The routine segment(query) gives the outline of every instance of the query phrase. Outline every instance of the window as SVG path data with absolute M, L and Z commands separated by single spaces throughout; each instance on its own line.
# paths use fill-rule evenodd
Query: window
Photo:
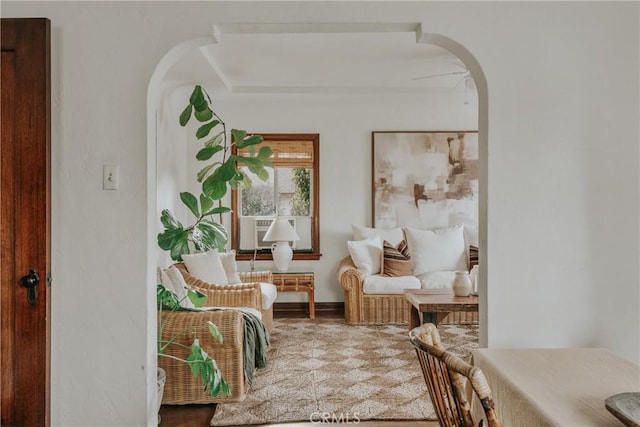
M 270 250 L 271 242 L 266 242 L 262 239 L 275 215 L 287 217 L 299 236 L 299 241 L 291 242 L 294 253 L 294 260 L 316 260 L 320 258 L 319 241 L 319 134 L 262 134 L 266 145 L 270 146 L 274 154 L 271 159 L 274 165 L 266 182 L 256 178 L 252 179 L 252 187 L 232 191 L 232 203 L 233 209 L 231 229 L 232 247 L 237 253 L 237 260 L 250 260 L 256 250 L 256 259 L 263 260 L 272 259 Z M 235 144 L 231 150 L 237 153 Z

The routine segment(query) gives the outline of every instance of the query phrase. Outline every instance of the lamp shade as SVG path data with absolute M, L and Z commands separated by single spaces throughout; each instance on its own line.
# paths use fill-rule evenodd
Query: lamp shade
M 291 241 L 296 241 L 300 239 L 287 218 L 278 217 L 272 222 L 263 239 L 266 241 L 275 241 L 271 248 L 273 259 L 277 270 L 282 272 L 287 271 L 290 263 L 293 257 L 293 252 L 288 242 Z
M 282 217 L 278 217 L 272 222 L 263 239 L 265 241 L 272 241 L 276 242 L 283 241 L 298 241 L 299 237 L 296 233 L 294 229 L 291 225 L 288 219 Z

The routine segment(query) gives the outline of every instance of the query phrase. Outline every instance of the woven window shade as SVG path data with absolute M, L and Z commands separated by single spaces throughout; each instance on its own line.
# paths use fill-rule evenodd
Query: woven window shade
M 312 141 L 302 141 L 265 141 L 263 144 L 270 147 L 273 152 L 273 156 L 268 160 L 272 161 L 275 167 L 280 167 L 303 168 L 313 169 L 313 145 Z M 238 150 L 239 155 L 246 156 L 249 154 L 249 147 Z

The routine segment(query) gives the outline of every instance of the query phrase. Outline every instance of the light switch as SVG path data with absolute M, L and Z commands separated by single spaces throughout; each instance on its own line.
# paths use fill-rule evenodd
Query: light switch
M 109 165 L 105 164 L 103 167 L 103 190 L 119 190 L 119 165 Z

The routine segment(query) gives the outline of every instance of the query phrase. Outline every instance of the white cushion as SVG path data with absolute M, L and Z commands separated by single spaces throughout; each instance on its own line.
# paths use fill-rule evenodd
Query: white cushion
M 464 235 L 463 226 L 460 224 L 449 228 L 429 230 L 420 230 L 407 227 L 405 231 L 409 248 L 412 255 L 413 272 L 416 276 L 427 272 L 449 270 L 467 270 L 467 259 Z
M 277 297 L 277 290 L 276 286 L 270 283 L 260 282 L 261 287 L 262 303 L 262 310 L 268 310 L 272 306 L 275 301 Z
M 429 272 L 418 275 L 417 277 L 421 283 L 422 289 L 446 289 L 444 288 L 452 289 L 452 283 L 455 277 L 455 271 L 432 271 L 434 272 Z
M 364 278 L 363 285 L 363 294 L 402 294 L 405 289 L 420 289 L 421 287 L 420 281 L 415 276 L 399 276 L 391 277 L 378 275 L 376 274 Z
M 223 267 L 217 249 L 202 253 L 190 254 L 182 255 L 184 263 L 189 273 L 202 280 L 209 283 L 223 285 L 227 285 L 228 283 L 227 275 Z
M 226 275 L 228 284 L 235 284 L 242 283 L 238 273 L 237 266 L 236 258 L 236 254 L 235 250 L 231 250 L 231 251 L 223 253 L 219 253 L 220 260 Z
M 470 245 L 479 246 L 479 242 L 478 229 L 477 227 L 473 227 L 466 224 L 464 224 L 464 234 L 465 242 L 467 247 Z
M 356 267 L 362 272 L 365 277 L 374 274 L 380 273 L 383 251 L 382 241 L 380 237 L 374 237 L 370 239 L 355 241 L 348 241 L 347 244 L 350 255 Z
M 182 308 L 193 308 L 194 306 L 190 299 L 188 297 L 188 291 L 189 287 L 186 283 L 183 276 L 177 268 L 173 265 L 168 268 L 162 270 L 162 284 L 175 295 L 179 301 Z
M 376 228 L 365 227 L 351 224 L 354 240 L 363 240 L 375 237 L 380 237 L 383 241 L 386 240 L 394 246 L 396 246 L 400 241 L 404 239 L 404 234 L 402 228 L 394 228 L 390 229 Z

